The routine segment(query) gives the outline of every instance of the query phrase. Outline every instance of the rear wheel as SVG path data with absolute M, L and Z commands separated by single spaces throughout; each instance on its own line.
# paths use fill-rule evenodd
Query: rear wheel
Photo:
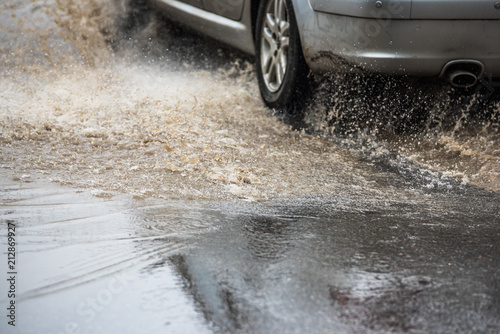
M 264 102 L 271 108 L 290 111 L 298 109 L 302 107 L 311 89 L 308 78 L 309 69 L 304 59 L 295 15 L 290 0 L 263 0 L 260 5 L 256 27 L 256 53 L 257 73 L 260 91 Z

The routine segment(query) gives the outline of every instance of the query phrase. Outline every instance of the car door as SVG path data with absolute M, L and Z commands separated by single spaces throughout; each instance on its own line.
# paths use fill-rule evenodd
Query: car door
M 179 1 L 184 2 L 199 8 L 203 8 L 203 1 L 201 0 L 181 0 Z
M 212 12 L 227 18 L 234 20 L 240 20 L 241 18 L 244 2 L 246 0 L 204 0 L 205 9 Z

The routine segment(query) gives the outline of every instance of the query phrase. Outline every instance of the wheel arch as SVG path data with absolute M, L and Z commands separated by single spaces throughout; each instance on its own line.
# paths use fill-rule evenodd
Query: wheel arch
M 264 0 L 253 0 L 255 1 L 250 1 L 251 9 L 251 13 L 252 35 L 255 43 L 256 33 L 256 29 L 258 14 L 258 12 L 260 5 Z

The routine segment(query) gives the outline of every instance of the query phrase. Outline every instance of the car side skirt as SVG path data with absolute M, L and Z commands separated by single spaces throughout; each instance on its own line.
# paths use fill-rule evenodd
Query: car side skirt
M 180 1 L 172 0 L 150 0 L 150 3 L 161 8 L 164 15 L 169 19 L 182 24 L 192 29 L 230 45 L 250 54 L 254 54 L 255 50 L 250 13 L 250 2 L 246 1 L 241 21 L 237 21 L 223 17 Z

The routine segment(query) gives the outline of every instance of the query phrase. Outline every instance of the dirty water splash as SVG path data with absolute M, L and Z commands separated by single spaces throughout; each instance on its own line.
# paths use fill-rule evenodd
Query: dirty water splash
M 28 2 L 21 7 L 7 6 L 2 15 L 13 18 L 12 31 L 24 36 L 23 23 L 15 24 L 18 12 L 40 13 L 40 30 L 47 34 L 32 33 L 33 46 L 13 45 L 3 60 L 6 70 L 0 78 L 0 84 L 5 88 L 0 94 L 1 166 L 12 170 L 18 180 L 25 174 L 37 178 L 47 174 L 52 180 L 65 184 L 92 187 L 100 197 L 112 196 L 113 191 L 131 193 L 139 199 L 152 196 L 166 198 L 243 198 L 251 200 L 261 200 L 276 196 L 334 191 L 348 177 L 350 184 L 364 189 L 367 181 L 365 176 L 353 171 L 361 167 L 352 162 L 352 154 L 323 140 L 295 131 L 266 112 L 260 99 L 251 63 L 242 55 L 171 26 L 153 12 L 146 11 L 135 19 L 128 17 L 129 10 L 113 3 L 90 1 L 76 2 L 62 0 L 40 11 L 31 9 L 32 3 Z M 43 53 L 46 37 L 50 35 L 51 44 L 59 57 Z M 42 54 L 38 57 L 17 58 L 15 52 L 32 52 Z M 335 176 L 338 170 L 344 171 L 339 177 Z
M 1 119 L 2 161 L 4 167 L 17 169 L 23 165 L 42 173 L 59 170 L 64 172 L 60 182 L 96 184 L 111 190 L 130 191 L 140 196 L 174 193 L 179 196 L 204 196 L 203 187 L 213 188 L 212 183 L 220 184 L 221 191 L 238 193 L 240 184 L 260 184 L 257 172 L 244 161 L 261 155 L 244 139 L 233 134 L 243 131 L 256 131 L 271 118 L 263 113 L 253 84 L 246 84 L 252 66 L 243 64 L 236 78 L 230 71 L 191 70 L 189 60 L 179 57 L 186 48 L 170 58 L 156 55 L 162 52 L 168 55 L 169 41 L 151 42 L 160 23 L 156 16 L 146 13 L 150 19 L 142 31 L 135 31 L 127 19 L 127 8 L 123 9 L 120 4 L 93 1 L 75 2 L 62 0 L 48 4 L 33 2 L 5 4 L 3 14 L 8 33 L 3 38 L 14 41 L 3 48 L 1 87 Z M 262 138 L 288 132 L 285 126 L 272 124 Z M 34 149 L 30 152 L 22 152 L 27 141 Z M 187 47 L 193 50 L 197 48 L 195 39 Z M 252 130 L 244 127 L 260 119 Z M 24 24 L 31 19 L 38 26 L 32 27 Z M 260 196 L 259 191 L 252 188 L 248 193 Z M 136 47 L 129 47 L 138 40 L 142 42 Z M 118 50 L 116 54 L 111 53 L 112 48 Z M 10 35 L 22 36 L 17 40 Z
M 500 87 L 496 78 L 484 77 L 477 86 L 468 90 L 452 88 L 435 79 L 386 77 L 362 74 L 347 73 L 334 75 L 321 81 L 315 101 L 306 111 L 302 124 L 310 132 L 363 152 L 368 157 L 375 157 L 375 161 L 385 165 L 412 162 L 424 168 L 440 172 L 447 176 L 456 177 L 467 183 L 473 184 L 496 192 L 500 191 L 500 151 L 498 147 L 500 136 Z
M 1 22 L 2 34 L 0 35 L 1 47 L 0 66 L 4 76 L 8 76 L 12 79 L 24 73 L 33 79 L 63 72 L 82 65 L 95 66 L 108 61 L 110 55 L 107 41 L 117 34 L 115 20 L 121 15 L 118 10 L 117 2 L 108 2 L 97 0 L 80 1 L 66 0 L 36 1 L 14 1 L 8 0 L 1 3 Z
M 416 111 L 420 106 L 433 107 L 436 99 L 453 100 L 423 84 L 419 93 L 410 94 L 412 88 L 394 81 L 380 82 L 370 77 L 349 82 L 349 88 L 333 89 L 340 83 L 330 82 L 320 89 L 320 101 L 304 114 L 309 133 L 293 130 L 268 112 L 261 103 L 251 58 L 171 24 L 138 2 L 89 0 L 84 1 L 60 0 L 50 2 L 33 1 L 7 2 L 3 6 L 1 21 L 4 28 L 0 83 L 3 89 L 0 93 L 0 167 L 11 169 L 18 179 L 24 174 L 42 177 L 46 174 L 53 180 L 65 184 L 92 187 L 100 197 L 111 196 L 114 191 L 131 193 L 139 199 L 152 196 L 167 198 L 244 198 L 250 200 L 264 200 L 272 197 L 318 193 L 334 193 L 349 186 L 354 191 L 368 190 L 372 194 L 392 192 L 370 186 L 380 171 L 373 171 L 364 160 L 367 156 L 383 165 L 404 165 L 409 160 L 444 173 L 435 175 L 415 167 L 418 188 L 455 187 L 468 182 L 484 186 L 487 178 L 490 190 L 498 190 L 496 138 L 491 135 L 498 121 L 493 118 L 481 137 L 462 136 L 462 129 L 471 117 L 459 117 L 458 130 L 450 130 L 448 125 L 433 125 L 441 120 L 443 124 L 451 118 L 434 110 L 431 118 Z M 443 160 L 442 155 L 467 156 L 468 152 L 478 166 L 473 170 L 468 163 L 461 169 Z M 447 180 L 447 176 L 463 176 L 459 182 Z M 377 187 L 393 187 L 382 180 Z M 425 124 L 423 134 L 415 124 Z M 420 140 L 422 146 L 412 145 Z

